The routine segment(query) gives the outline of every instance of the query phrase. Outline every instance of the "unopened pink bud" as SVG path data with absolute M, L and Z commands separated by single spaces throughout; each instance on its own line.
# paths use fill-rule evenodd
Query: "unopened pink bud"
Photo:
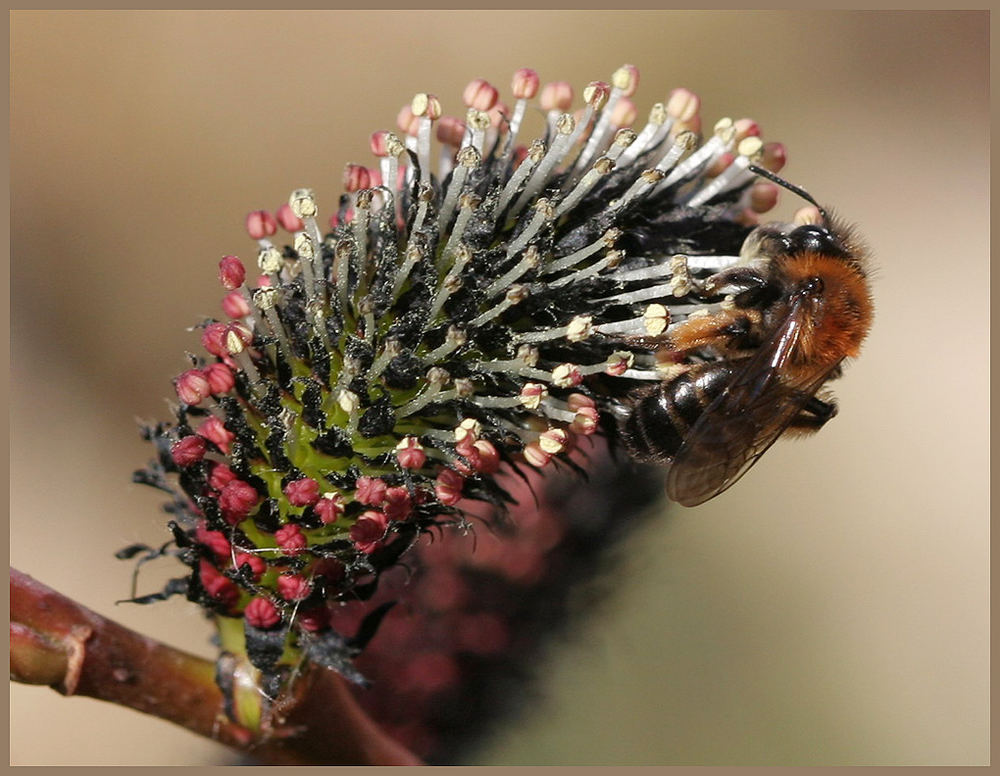
M 251 310 L 243 294 L 240 290 L 233 290 L 224 296 L 221 303 L 222 308 L 225 314 L 231 318 L 242 318 L 251 314 Z
M 276 212 L 277 221 L 287 232 L 297 232 L 303 229 L 304 225 L 303 221 L 297 217 L 288 203 L 283 203 Z
M 201 370 L 193 369 L 181 374 L 175 381 L 175 388 L 178 396 L 186 405 L 196 405 L 211 394 L 211 388 L 208 381 Z
M 285 551 L 291 553 L 303 549 L 308 545 L 308 541 L 298 525 L 292 524 L 288 524 L 275 531 L 275 542 Z
M 235 524 L 243 520 L 258 502 L 260 497 L 256 490 L 250 484 L 240 480 L 234 480 L 225 485 L 219 495 L 218 501 L 224 517 L 228 523 Z
M 680 122 L 687 122 L 692 120 L 696 115 L 700 107 L 700 99 L 696 94 L 685 88 L 677 88 L 672 90 L 669 96 L 666 107 L 668 116 Z
M 355 499 L 360 503 L 367 505 L 378 505 L 384 502 L 387 485 L 383 479 L 363 476 L 357 479 L 355 487 Z
M 453 116 L 443 116 L 437 124 L 436 131 L 436 137 L 440 143 L 456 148 L 460 146 L 464 137 L 467 128 L 465 122 Z
M 231 544 L 222 532 L 208 529 L 202 525 L 196 528 L 195 541 L 210 550 L 216 556 L 222 558 L 228 557 L 231 553 Z
M 570 427 L 573 432 L 588 436 L 593 434 L 597 430 L 599 417 L 598 411 L 593 407 L 580 407 L 577 411 Z
M 305 599 L 311 591 L 311 583 L 304 576 L 297 574 L 282 574 L 277 579 L 277 586 L 279 594 L 287 601 L 297 601 Z
M 565 112 L 571 107 L 573 100 L 573 91 L 572 87 L 568 82 L 562 81 L 557 81 L 545 85 L 541 91 L 540 100 L 541 107 L 546 111 L 556 110 Z
M 761 165 L 772 172 L 779 172 L 784 166 L 787 160 L 787 155 L 785 146 L 781 143 L 764 143 Z
M 616 103 L 611 113 L 611 125 L 617 127 L 626 127 L 630 126 L 635 122 L 637 115 L 637 109 L 634 103 L 628 98 L 622 97 Z
M 371 152 L 377 157 L 387 157 L 389 153 L 387 140 L 389 133 L 382 129 L 371 134 L 369 143 Z
M 541 450 L 551 455 L 563 452 L 567 447 L 569 443 L 569 435 L 565 429 L 559 428 L 551 428 L 541 434 L 538 440 L 538 444 Z
M 319 500 L 319 485 L 313 478 L 303 478 L 288 483 L 284 488 L 284 493 L 292 506 L 301 507 L 313 505 Z
M 323 524 L 329 524 L 337 521 L 344 512 L 344 508 L 343 497 L 338 493 L 327 493 L 315 504 L 315 510 Z
M 345 167 L 343 177 L 343 184 L 347 192 L 353 193 L 370 187 L 370 178 L 368 169 L 362 165 L 348 163 Z
M 170 450 L 171 456 L 175 464 L 180 467 L 186 467 L 196 463 L 202 460 L 206 451 L 206 444 L 204 438 L 197 435 L 189 435 L 180 439 L 172 445 Z
M 397 115 L 397 127 L 404 133 L 415 137 L 419 128 L 419 118 L 415 116 L 410 105 L 408 104 L 402 107 Z
M 246 275 L 246 271 L 242 262 L 238 257 L 231 255 L 226 255 L 220 260 L 219 267 L 219 278 L 221 283 L 226 290 L 231 290 L 239 288 L 244 282 Z
M 548 464 L 552 455 L 542 450 L 537 442 L 533 442 L 525 446 L 523 453 L 525 460 L 531 465 L 537 468 L 541 468 Z
M 577 393 L 573 393 L 568 396 L 567 403 L 569 410 L 575 412 L 584 407 L 595 408 L 596 404 L 593 399 L 583 394 Z
M 387 519 L 385 514 L 377 511 L 365 511 L 350 530 L 349 535 L 359 550 L 366 553 L 370 553 L 377 549 L 381 544 L 387 528 Z
M 508 106 L 501 102 L 498 102 L 488 113 L 491 125 L 494 128 L 500 128 L 511 115 Z
M 494 473 L 499 469 L 500 463 L 500 457 L 498 452 L 494 445 L 487 440 L 481 439 L 475 441 L 474 446 L 479 458 L 474 463 L 476 468 L 480 473 L 489 474 Z
M 224 427 L 223 423 L 216 416 L 210 416 L 201 424 L 197 430 L 197 434 L 212 442 L 224 452 L 228 452 L 230 443 L 235 439 L 235 435 Z
M 388 519 L 397 521 L 405 519 L 412 512 L 412 501 L 409 493 L 406 487 L 398 486 L 387 489 L 384 510 L 385 514 Z
M 235 379 L 232 371 L 229 367 L 222 363 L 214 363 L 205 367 L 203 372 L 210 386 L 211 392 L 213 394 L 219 395 L 227 393 L 235 387 Z
M 279 614 L 273 603 L 265 598 L 261 597 L 255 597 L 249 602 L 245 608 L 244 613 L 247 623 L 256 628 L 261 629 L 268 629 L 273 627 L 279 623 L 281 619 Z
M 235 567 L 238 569 L 247 564 L 251 569 L 254 580 L 257 582 L 267 569 L 267 565 L 263 558 L 257 555 L 250 553 L 238 553 L 235 559 Z
M 220 357 L 228 356 L 228 351 L 225 346 L 225 342 L 227 325 L 220 322 L 215 322 L 207 325 L 202 332 L 201 340 L 202 344 L 206 351 L 212 355 Z
M 449 468 L 444 468 L 435 480 L 435 494 L 438 500 L 443 504 L 449 506 L 453 505 L 461 499 L 462 491 L 464 484 L 464 477 L 458 472 Z
M 519 68 L 514 74 L 512 78 L 511 87 L 513 95 L 516 99 L 532 99 L 538 91 L 540 80 L 537 72 L 530 68 Z
M 498 98 L 498 90 L 483 78 L 476 78 L 469 82 L 463 93 L 463 101 L 469 107 L 485 112 L 490 110 L 495 104 Z
M 230 482 L 237 479 L 237 475 L 225 464 L 221 463 L 213 463 L 209 478 L 209 486 L 216 490 L 220 491 Z
M 260 240 L 275 234 L 277 230 L 277 223 L 272 215 L 268 212 L 264 210 L 257 210 L 248 214 L 246 220 L 246 229 L 251 238 L 256 240 Z
M 610 86 L 606 82 L 600 81 L 592 81 L 584 88 L 583 95 L 584 99 L 587 104 L 595 108 L 600 108 L 607 100 L 610 93 Z
M 423 466 L 427 458 L 422 446 L 417 438 L 412 436 L 407 436 L 396 447 L 397 458 L 401 467 L 405 469 L 418 469 Z
M 199 577 L 202 585 L 209 596 L 228 605 L 234 604 L 239 595 L 239 589 L 231 580 L 226 577 L 207 560 L 201 559 L 199 566 Z

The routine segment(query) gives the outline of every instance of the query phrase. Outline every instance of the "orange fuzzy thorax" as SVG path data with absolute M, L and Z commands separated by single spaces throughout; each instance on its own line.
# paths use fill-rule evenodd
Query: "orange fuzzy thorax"
M 815 277 L 823 281 L 823 290 L 819 296 L 815 312 L 804 317 L 802 331 L 793 356 L 793 363 L 800 365 L 812 365 L 827 364 L 833 366 L 845 357 L 857 357 L 861 344 L 870 329 L 873 315 L 873 304 L 867 279 L 856 264 L 837 257 L 811 253 L 782 259 L 779 270 L 791 287 Z

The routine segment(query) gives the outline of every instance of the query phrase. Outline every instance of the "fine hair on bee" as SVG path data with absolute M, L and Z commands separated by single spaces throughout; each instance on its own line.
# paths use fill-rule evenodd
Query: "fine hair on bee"
M 837 406 L 824 384 L 840 376 L 845 359 L 856 357 L 872 323 L 873 309 L 864 250 L 851 227 L 832 218 L 806 191 L 759 167 L 749 166 L 749 170 L 797 194 L 818 209 L 822 223 L 795 225 L 769 224 L 758 227 L 745 239 L 738 261 L 694 286 L 694 294 L 708 302 L 723 298 L 715 312 L 686 318 L 658 337 L 658 358 L 669 367 L 667 380 L 632 393 L 619 417 L 619 434 L 632 457 L 640 461 L 668 464 L 667 488 L 670 498 L 686 506 L 695 506 L 721 493 L 739 479 L 781 435 L 814 433 L 836 414 Z

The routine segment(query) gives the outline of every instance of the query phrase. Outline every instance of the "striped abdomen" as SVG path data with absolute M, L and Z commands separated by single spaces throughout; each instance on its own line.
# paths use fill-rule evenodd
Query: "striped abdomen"
M 688 433 L 714 399 L 720 395 L 730 382 L 735 370 L 732 361 L 720 361 L 696 366 L 671 380 L 633 395 L 630 414 L 621 422 L 619 428 L 622 439 L 631 456 L 640 461 L 654 463 L 665 463 L 670 461 L 679 449 Z

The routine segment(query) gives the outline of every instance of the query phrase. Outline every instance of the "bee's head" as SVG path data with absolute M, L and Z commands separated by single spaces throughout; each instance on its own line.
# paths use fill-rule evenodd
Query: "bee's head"
M 835 232 L 822 225 L 808 224 L 796 228 L 787 236 L 788 244 L 788 252 L 793 255 L 809 253 L 846 258 L 850 255 Z

